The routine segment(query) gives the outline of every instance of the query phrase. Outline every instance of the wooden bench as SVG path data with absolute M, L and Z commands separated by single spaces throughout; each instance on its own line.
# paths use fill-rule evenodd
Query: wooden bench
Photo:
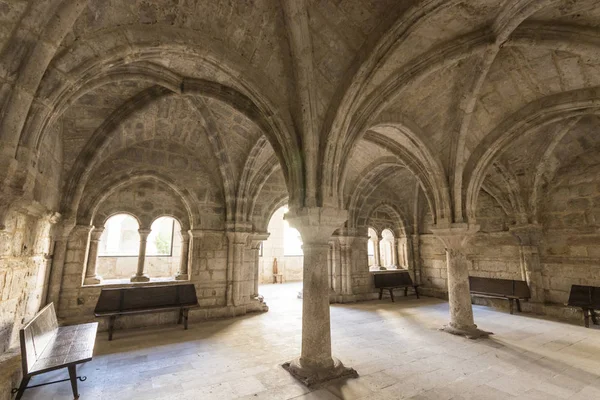
M 372 272 L 374 279 L 374 284 L 377 289 L 379 289 L 379 299 L 382 299 L 384 290 L 388 290 L 393 303 L 394 299 L 393 289 L 403 289 L 406 297 L 408 294 L 408 288 L 413 288 L 418 300 L 419 298 L 418 285 L 414 284 L 407 270 L 392 270 L 390 271 L 380 271 Z
M 511 315 L 514 311 L 514 302 L 516 301 L 518 311 L 521 312 L 521 307 L 520 300 L 527 300 L 531 297 L 529 288 L 526 281 L 477 277 L 469 277 L 470 294 L 483 297 L 508 299 Z
M 114 325 L 117 316 L 138 314 L 167 311 L 179 310 L 178 324 L 184 323 L 184 329 L 188 329 L 188 313 L 190 308 L 194 308 L 199 306 L 194 284 L 180 284 L 178 285 L 144 286 L 138 287 L 113 288 L 113 289 L 103 287 L 95 309 L 95 317 L 109 317 L 108 336 L 109 341 L 112 340 Z
M 600 310 L 600 287 L 577 285 L 572 285 L 571 288 L 569 298 L 567 305 L 569 306 L 582 308 L 584 316 L 584 323 L 585 327 L 589 328 L 590 324 L 589 325 L 590 316 L 594 325 L 598 325 L 598 319 L 595 310 Z
M 12 393 L 17 393 L 16 399 L 20 399 L 26 389 L 70 380 L 74 399 L 78 398 L 77 380 L 86 381 L 86 377 L 77 377 L 76 370 L 76 365 L 92 360 L 98 322 L 70 326 L 58 327 L 56 315 L 53 303 L 50 303 L 34 316 L 28 324 L 20 330 L 20 341 L 23 375 L 19 388 L 13 388 Z M 70 378 L 27 387 L 32 376 L 67 367 Z

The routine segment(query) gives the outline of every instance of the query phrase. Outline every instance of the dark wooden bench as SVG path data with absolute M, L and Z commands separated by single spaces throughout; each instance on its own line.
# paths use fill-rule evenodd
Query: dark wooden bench
M 74 398 L 78 398 L 77 380 L 85 381 L 87 377 L 77 377 L 76 370 L 76 365 L 92 360 L 98 322 L 70 326 L 58 327 L 56 315 L 53 304 L 50 303 L 34 316 L 28 324 L 20 330 L 20 341 L 23 375 L 19 388 L 14 388 L 11 393 L 17 393 L 16 399 L 20 399 L 26 389 L 70 380 Z M 70 378 L 31 386 L 27 386 L 32 376 L 67 367 Z
M 377 289 L 379 289 L 379 299 L 382 299 L 384 290 L 388 290 L 393 303 L 394 299 L 393 289 L 404 289 L 405 296 L 408 296 L 408 288 L 413 288 L 417 298 L 419 300 L 418 285 L 414 284 L 407 270 L 390 270 L 388 271 L 380 271 L 372 272 L 374 279 L 374 284 Z
M 521 307 L 520 300 L 528 300 L 531 296 L 529 288 L 526 281 L 490 278 L 478 277 L 469 277 L 470 293 L 477 296 L 493 298 L 501 298 L 509 300 L 510 314 L 513 314 L 514 310 L 514 302 L 516 301 L 518 311 L 521 312 Z
M 194 284 L 180 284 L 178 285 L 171 285 L 149 286 L 117 288 L 110 289 L 106 287 L 102 290 L 95 309 L 95 317 L 109 317 L 108 336 L 109 341 L 112 340 L 114 325 L 117 316 L 138 314 L 156 312 L 179 310 L 178 324 L 184 323 L 184 329 L 188 329 L 188 313 L 190 308 L 194 308 L 199 306 Z
M 569 306 L 582 308 L 584 317 L 584 323 L 585 327 L 589 328 L 589 324 L 590 316 L 594 325 L 598 325 L 598 319 L 595 310 L 600 310 L 600 287 L 577 285 L 572 285 L 571 288 L 569 298 L 567 305 Z

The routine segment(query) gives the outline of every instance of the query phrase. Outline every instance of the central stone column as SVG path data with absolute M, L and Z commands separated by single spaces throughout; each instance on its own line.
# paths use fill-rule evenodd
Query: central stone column
M 469 285 L 469 278 L 468 261 L 466 255 L 466 245 L 469 239 L 479 230 L 479 226 L 467 224 L 453 224 L 446 228 L 432 228 L 432 233 L 445 245 L 447 258 L 448 291 L 450 314 L 450 323 L 441 329 L 445 331 L 457 335 L 465 336 L 472 339 L 483 337 L 487 337 L 490 333 L 478 329 L 474 322 Z
M 329 249 L 329 240 L 334 231 L 342 225 L 347 219 L 347 211 L 338 209 L 313 207 L 309 208 L 292 209 L 286 215 L 286 220 L 301 233 L 303 244 L 304 259 L 303 272 L 303 304 L 302 327 L 302 347 L 300 357 L 284 364 L 282 366 L 298 379 L 308 386 L 341 377 L 357 377 L 355 369 L 345 367 L 340 361 L 332 357 L 331 344 L 328 272 L 327 265 L 327 260 Z
M 144 273 L 147 239 L 152 230 L 148 229 L 139 229 L 140 244 L 138 256 L 138 262 L 136 275 L 135 275 L 129 280 L 132 282 L 147 282 L 151 279 L 146 275 Z
M 90 237 L 90 242 L 86 272 L 84 281 L 84 285 L 92 285 L 101 283 L 101 278 L 97 274 L 97 268 L 98 252 L 100 239 L 104 231 L 104 227 L 99 227 L 92 230 Z

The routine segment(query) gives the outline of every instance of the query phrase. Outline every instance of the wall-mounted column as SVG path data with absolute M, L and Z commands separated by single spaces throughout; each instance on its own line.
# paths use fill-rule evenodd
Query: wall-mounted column
M 131 278 L 131 282 L 147 282 L 150 280 L 149 276 L 144 274 L 145 260 L 146 251 L 147 243 L 147 239 L 152 230 L 149 229 L 140 229 L 138 230 L 140 241 L 140 245 L 138 255 L 138 262 L 136 275 Z
M 472 338 L 487 337 L 489 333 L 478 329 L 474 322 L 469 285 L 469 269 L 466 251 L 467 242 L 479 230 L 479 226 L 467 224 L 453 224 L 448 228 L 431 228 L 433 233 L 444 245 L 446 249 L 448 282 L 448 291 L 450 314 L 450 320 L 449 324 L 443 327 L 443 331 Z
M 46 304 L 54 302 L 55 307 L 58 311 L 58 305 L 61 285 L 66 257 L 67 247 L 69 236 L 75 225 L 74 221 L 67 220 L 59 223 L 59 224 L 56 228 L 56 233 L 54 239 L 54 247 L 52 263 L 49 280 L 48 290 L 46 298 Z
M 342 285 L 342 293 L 346 295 L 352 295 L 352 245 L 354 241 L 354 237 L 350 236 L 338 236 L 338 239 L 340 246 L 341 272 L 342 271 L 341 277 Z
M 270 235 L 269 233 L 253 233 L 250 238 L 249 245 L 253 253 L 253 286 L 251 296 L 251 298 L 257 298 L 259 295 L 259 283 L 260 253 L 260 248 L 262 243 L 267 240 Z
M 178 273 L 175 277 L 176 280 L 189 280 L 189 275 L 188 270 L 189 260 L 190 238 L 190 232 L 186 230 L 181 230 L 180 235 L 181 233 L 181 247 L 180 264 Z
M 347 218 L 347 211 L 338 209 L 313 207 L 309 208 L 291 209 L 286 215 L 286 220 L 299 231 L 302 237 L 304 254 L 303 273 L 302 349 L 300 357 L 283 365 L 290 373 L 306 384 L 310 385 L 344 376 L 355 376 L 358 374 L 353 369 L 344 367 L 340 361 L 332 357 L 331 342 L 329 298 L 329 289 L 327 273 L 327 260 L 329 249 L 329 240 L 334 231 L 341 226 Z
M 102 279 L 101 277 L 97 275 L 97 266 L 99 245 L 100 239 L 104 231 L 104 227 L 97 227 L 92 230 L 90 236 L 90 241 L 87 264 L 86 272 L 84 280 L 84 285 L 92 285 L 101 283 Z
M 407 248 L 408 268 L 413 270 L 415 283 L 421 284 L 421 273 L 420 250 L 420 238 L 418 234 L 414 234 L 407 238 Z
M 522 276 L 527 281 L 531 294 L 531 301 L 539 304 L 543 304 L 545 300 L 544 286 L 539 252 L 542 234 L 542 230 L 541 226 L 532 224 L 511 227 L 510 231 L 519 241 L 520 245 Z
M 227 306 L 235 306 L 240 305 L 242 300 L 241 292 L 241 272 L 243 267 L 244 257 L 244 250 L 248 241 L 249 233 L 247 232 L 227 232 L 227 237 L 229 241 L 227 283 Z

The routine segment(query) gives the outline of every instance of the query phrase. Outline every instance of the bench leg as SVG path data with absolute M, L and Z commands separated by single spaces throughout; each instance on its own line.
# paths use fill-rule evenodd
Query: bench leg
M 188 328 L 188 317 L 189 309 L 185 309 L 183 312 L 184 328 L 184 330 L 187 330 Z
M 108 340 L 111 341 L 112 341 L 114 325 L 116 317 L 117 316 L 111 316 L 109 317 L 108 336 Z
M 417 299 L 421 298 L 419 296 L 418 287 L 416 286 L 414 286 L 414 289 L 416 296 Z
M 183 309 L 182 307 L 179 311 L 178 319 L 177 324 L 181 324 L 182 323 L 183 315 Z
M 407 297 L 408 295 L 408 287 L 405 287 L 404 290 L 404 296 Z
M 395 302 L 393 293 L 393 289 L 389 289 L 389 291 L 392 302 Z
M 511 299 L 509 299 L 509 304 L 510 314 L 512 315 L 514 311 L 514 301 L 511 297 Z
M 22 379 L 16 395 L 16 400 L 17 400 L 21 399 L 26 388 L 31 378 L 30 376 L 24 376 Z
M 584 320 L 584 324 L 586 328 L 589 328 L 589 318 L 590 320 L 589 310 L 586 308 L 583 309 Z
M 518 299 L 516 299 L 517 309 L 520 314 L 522 312 L 520 300 Z
M 379 300 L 381 300 L 383 295 L 383 288 L 381 288 L 379 292 Z
M 76 365 L 69 365 L 68 368 L 70 380 L 71 385 L 74 399 L 78 399 L 79 397 L 77 385 Z

